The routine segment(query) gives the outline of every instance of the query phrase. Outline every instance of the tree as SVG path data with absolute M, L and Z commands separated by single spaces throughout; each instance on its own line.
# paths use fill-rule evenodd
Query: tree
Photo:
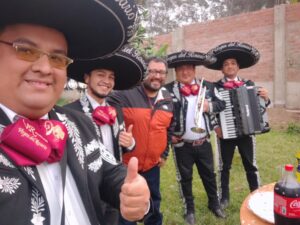
M 165 1 L 157 0 L 137 0 L 137 3 L 142 7 L 148 10 L 148 15 L 143 20 L 143 25 L 147 34 L 151 36 L 159 34 L 168 33 L 181 26 L 193 23 L 206 21 L 222 17 L 234 15 L 241 13 L 254 11 L 259 9 L 272 7 L 276 4 L 288 3 L 288 0 L 163 0 Z M 291 0 L 295 2 L 300 0 Z

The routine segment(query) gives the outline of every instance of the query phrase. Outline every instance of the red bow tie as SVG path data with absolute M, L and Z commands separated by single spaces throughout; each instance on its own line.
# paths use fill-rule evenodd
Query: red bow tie
M 198 84 L 194 84 L 190 85 L 191 84 L 185 84 L 184 86 L 180 88 L 180 91 L 182 95 L 187 96 L 192 95 L 190 94 L 194 95 L 197 95 L 199 91 L 199 86 Z
M 53 120 L 31 120 L 23 118 L 19 118 L 16 122 L 12 124 L 7 126 L 3 131 L 0 139 L 1 141 L 0 146 L 3 150 L 17 165 L 22 166 L 30 166 L 37 165 L 41 163 L 46 161 L 49 163 L 60 161 L 63 155 L 66 142 L 68 136 L 66 128 L 61 122 Z
M 100 126 L 105 124 L 112 125 L 115 123 L 117 113 L 116 112 L 115 108 L 111 106 L 99 106 L 93 111 L 92 115 L 94 120 L 97 125 L 101 125 Z
M 225 89 L 232 89 L 237 88 L 245 84 L 244 83 L 243 81 L 228 81 L 224 83 L 223 86 Z

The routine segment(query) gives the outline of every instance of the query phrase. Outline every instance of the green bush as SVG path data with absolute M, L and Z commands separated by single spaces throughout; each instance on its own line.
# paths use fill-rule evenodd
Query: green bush
M 287 133 L 292 134 L 300 134 L 300 124 L 293 123 L 289 123 L 287 129 Z

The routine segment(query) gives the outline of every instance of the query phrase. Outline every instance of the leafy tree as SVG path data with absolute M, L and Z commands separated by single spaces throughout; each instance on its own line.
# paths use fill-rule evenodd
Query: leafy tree
M 156 47 L 153 37 L 148 35 L 144 26 L 142 22 L 139 26 L 137 31 L 135 35 L 130 42 L 131 47 L 132 46 L 140 52 L 140 54 L 146 58 L 153 56 L 163 57 L 166 56 L 167 52 L 168 45 L 164 45 L 159 48 Z M 138 10 L 140 19 L 145 21 L 145 20 L 149 15 L 149 11 L 146 9 L 141 5 L 140 4 Z M 141 2 L 145 2 L 143 1 L 138 1 Z
M 151 36 L 159 34 L 168 33 L 172 31 L 176 28 L 184 25 L 233 15 L 241 13 L 255 11 L 264 8 L 274 7 L 275 4 L 281 4 L 291 2 L 287 0 L 163 0 L 165 1 L 157 0 L 136 0 L 141 6 L 149 11 L 147 17 L 143 18 L 143 25 L 147 34 Z M 290 0 L 293 1 L 300 1 L 298 0 Z

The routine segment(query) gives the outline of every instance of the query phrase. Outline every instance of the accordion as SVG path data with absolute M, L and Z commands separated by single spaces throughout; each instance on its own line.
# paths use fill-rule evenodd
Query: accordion
M 265 102 L 258 94 L 258 87 L 252 86 L 242 86 L 236 89 L 224 90 L 219 92 L 223 99 L 226 103 L 226 107 L 219 115 L 220 122 L 223 135 L 223 139 L 228 139 L 237 138 L 241 136 L 247 135 L 258 134 L 264 133 L 269 131 L 270 129 L 267 116 Z

